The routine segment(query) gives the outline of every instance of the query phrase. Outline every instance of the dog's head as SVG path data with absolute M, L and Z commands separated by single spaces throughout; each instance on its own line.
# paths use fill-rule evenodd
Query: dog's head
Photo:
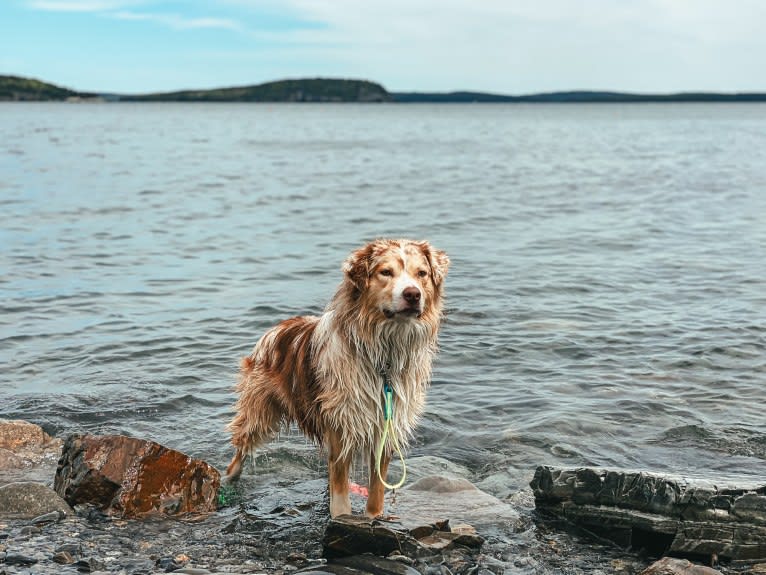
M 444 251 L 435 249 L 426 241 L 378 239 L 353 252 L 343 264 L 346 279 L 355 294 L 365 306 L 380 313 L 388 320 L 409 321 L 431 316 L 440 312 L 444 278 L 449 266 L 449 259 Z

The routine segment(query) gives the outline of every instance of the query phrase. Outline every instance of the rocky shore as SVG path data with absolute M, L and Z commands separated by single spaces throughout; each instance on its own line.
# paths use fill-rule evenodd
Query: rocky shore
M 219 490 L 217 511 L 204 510 L 210 498 L 198 496 L 217 480 L 217 471 L 198 461 L 151 442 L 119 436 L 72 436 L 63 441 L 45 434 L 39 427 L 25 422 L 0 420 L 0 575 L 82 573 L 152 574 L 169 572 L 190 574 L 223 573 L 378 575 L 484 575 L 512 573 L 640 573 L 659 558 L 590 539 L 586 541 L 561 530 L 556 522 L 540 521 L 529 489 L 500 500 L 469 483 L 460 467 L 434 457 L 412 458 L 409 467 L 413 481 L 386 506 L 398 519 L 390 521 L 371 521 L 355 515 L 329 519 L 325 477 L 297 479 L 283 476 L 266 483 Z M 667 558 L 650 566 L 647 575 L 666 573 L 719 573 L 711 568 Z M 763 566 L 751 564 L 722 572 L 765 573 Z M 162 468 L 177 480 L 156 481 Z M 351 501 L 355 510 L 364 508 L 361 494 Z M 186 472 L 170 474 L 168 465 Z

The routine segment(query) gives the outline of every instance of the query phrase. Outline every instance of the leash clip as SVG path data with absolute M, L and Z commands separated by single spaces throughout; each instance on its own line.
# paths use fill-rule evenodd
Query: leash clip
M 391 420 L 393 416 L 393 389 L 387 382 L 384 386 L 384 419 L 387 421 Z

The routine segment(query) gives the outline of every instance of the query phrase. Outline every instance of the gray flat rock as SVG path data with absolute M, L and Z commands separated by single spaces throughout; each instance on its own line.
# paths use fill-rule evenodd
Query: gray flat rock
M 7 484 L 0 487 L 0 518 L 9 519 L 34 518 L 55 512 L 61 512 L 67 515 L 74 513 L 69 505 L 53 490 L 39 483 L 29 482 L 17 482 Z
M 723 559 L 751 561 L 766 559 L 766 486 L 746 485 L 738 488 L 729 483 L 724 487 L 705 481 L 667 477 L 649 473 L 616 471 L 589 468 L 559 469 L 542 466 L 537 469 L 531 484 L 535 497 L 537 509 L 560 516 L 599 536 L 614 541 L 623 546 L 636 549 L 643 548 L 658 554 L 670 553 L 691 556 L 717 556 Z

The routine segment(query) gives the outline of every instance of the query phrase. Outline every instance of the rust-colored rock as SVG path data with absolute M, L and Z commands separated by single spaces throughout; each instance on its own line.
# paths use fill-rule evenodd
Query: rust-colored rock
M 83 503 L 93 504 L 109 513 L 126 517 L 139 517 L 151 514 L 176 514 L 214 511 L 217 506 L 217 494 L 220 483 L 220 473 L 207 463 L 150 441 L 116 435 L 110 436 L 72 435 L 65 441 L 55 480 L 55 491 L 71 505 Z

